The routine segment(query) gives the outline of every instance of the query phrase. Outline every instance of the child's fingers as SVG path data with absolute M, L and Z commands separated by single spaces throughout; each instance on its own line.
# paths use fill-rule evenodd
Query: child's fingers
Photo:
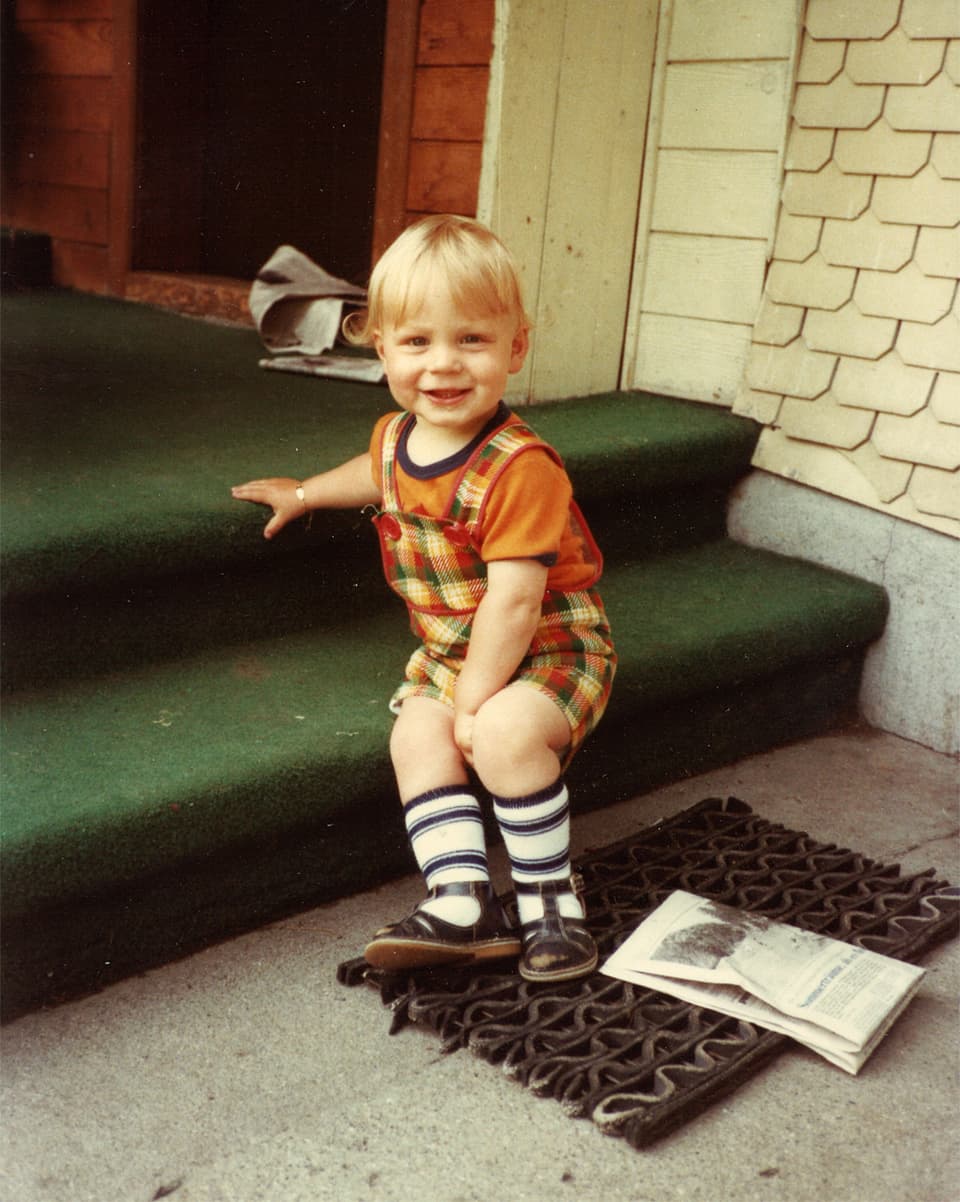
M 254 481 L 231 487 L 231 493 L 236 499 L 253 500 L 261 500 L 265 495 L 267 491 L 267 486 L 266 482 L 258 481 Z
M 456 719 L 454 731 L 454 740 L 461 754 L 469 765 L 473 766 L 473 754 L 472 739 L 473 717 L 465 715 L 461 715 Z
M 296 482 L 270 479 L 251 481 L 231 487 L 231 494 L 233 498 L 265 505 L 274 510 L 273 515 L 264 528 L 264 538 L 271 539 L 285 526 L 292 516 L 288 511 L 287 484 L 291 486 Z

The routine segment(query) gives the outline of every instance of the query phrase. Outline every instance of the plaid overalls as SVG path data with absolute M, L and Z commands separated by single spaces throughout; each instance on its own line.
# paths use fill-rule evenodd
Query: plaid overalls
M 475 543 L 492 484 L 515 457 L 532 448 L 542 448 L 560 464 L 559 455 L 513 414 L 477 449 L 463 468 L 443 515 L 436 517 L 402 511 L 395 481 L 395 453 L 405 422 L 414 420 L 402 412 L 384 428 L 381 445 L 382 508 L 373 519 L 378 532 L 386 580 L 408 605 L 412 630 L 422 643 L 407 662 L 404 681 L 390 700 L 395 713 L 405 698 L 416 695 L 434 698 L 452 706 L 457 676 L 467 651 L 473 615 L 487 588 L 487 568 Z M 571 741 L 565 763 L 599 721 L 608 701 L 616 663 L 609 626 L 598 591 L 592 587 L 573 592 L 546 591 L 541 616 L 529 649 L 510 682 L 526 684 L 548 695 L 561 707 L 571 727 Z M 595 568 L 592 584 L 599 578 L 603 560 L 577 506 L 571 501 L 571 514 L 587 560 Z

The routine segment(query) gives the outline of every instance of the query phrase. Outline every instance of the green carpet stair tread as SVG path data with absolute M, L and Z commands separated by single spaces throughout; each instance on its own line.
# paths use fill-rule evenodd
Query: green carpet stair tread
M 54 292 L 7 297 L 3 303 L 4 436 L 4 594 L 32 594 L 126 580 L 144 573 L 158 575 L 245 562 L 268 562 L 268 551 L 258 541 L 263 512 L 229 498 L 229 484 L 265 474 L 308 476 L 365 449 L 375 417 L 394 408 L 386 388 L 261 370 L 257 365 L 264 352 L 255 331 L 217 326 L 121 302 Z M 646 494 L 730 482 L 747 470 L 758 432 L 754 423 L 714 408 L 646 394 L 613 394 L 535 407 L 524 414 L 564 454 L 586 511 L 621 510 L 625 492 Z M 356 514 L 325 515 L 321 536 L 292 532 L 287 541 L 350 554 L 356 537 Z
M 12 695 L 5 707 L 6 800 L 3 818 L 7 913 L 25 911 L 95 888 L 98 876 L 112 885 L 161 871 L 179 859 L 212 854 L 216 848 L 323 821 L 370 823 L 364 802 L 382 788 L 392 797 L 386 750 L 390 721 L 386 703 L 409 651 L 400 604 L 355 623 L 345 614 L 314 631 L 211 652 L 188 660 L 76 683 L 70 687 Z M 643 722 L 642 715 L 732 685 L 740 687 L 801 664 L 846 653 L 869 642 L 881 630 L 886 605 L 881 591 L 859 580 L 725 541 L 607 573 L 604 589 L 621 659 L 608 722 L 619 727 Z

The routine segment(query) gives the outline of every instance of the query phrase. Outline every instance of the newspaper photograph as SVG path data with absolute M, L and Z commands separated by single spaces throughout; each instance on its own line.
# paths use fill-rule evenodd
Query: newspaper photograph
M 845 1071 L 855 1075 L 917 991 L 924 969 L 880 954 L 678 890 L 662 903 L 601 966 L 601 972 L 793 1037 Z

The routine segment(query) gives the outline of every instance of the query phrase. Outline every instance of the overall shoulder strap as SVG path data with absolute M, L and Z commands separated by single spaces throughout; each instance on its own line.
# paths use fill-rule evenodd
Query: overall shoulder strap
M 474 454 L 462 470 L 447 516 L 467 526 L 479 522 L 490 487 L 512 460 L 525 451 L 538 448 L 546 451 L 562 466 L 562 461 L 556 451 L 541 439 L 522 420 L 511 415 Z

